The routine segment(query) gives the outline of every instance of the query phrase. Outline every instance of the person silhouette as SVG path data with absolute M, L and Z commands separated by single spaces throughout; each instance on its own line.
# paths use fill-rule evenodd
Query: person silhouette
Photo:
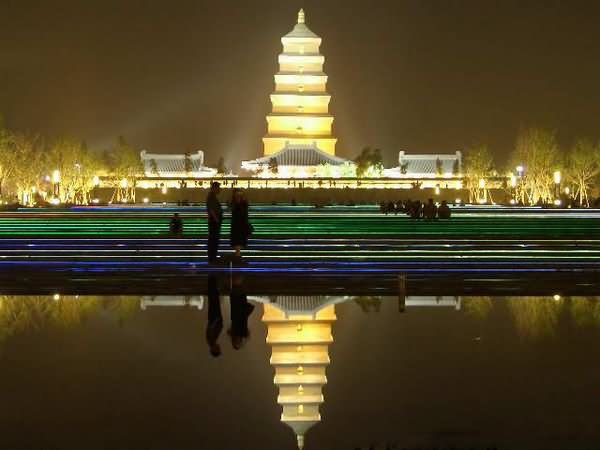
M 235 274 L 232 280 L 233 284 L 230 296 L 231 318 L 231 326 L 228 332 L 231 339 L 232 347 L 236 350 L 242 349 L 250 335 L 248 324 L 248 319 L 255 307 L 249 303 L 247 297 L 243 284 L 242 276 Z
M 221 348 L 218 342 L 218 340 L 223 328 L 223 323 L 217 279 L 216 275 L 209 275 L 208 280 L 208 317 L 206 331 L 206 340 L 209 347 L 210 354 L 214 357 L 219 357 L 221 354 Z

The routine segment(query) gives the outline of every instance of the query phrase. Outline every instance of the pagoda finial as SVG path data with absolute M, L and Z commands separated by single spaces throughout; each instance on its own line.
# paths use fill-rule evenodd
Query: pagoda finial
M 305 22 L 305 14 L 303 9 L 301 8 L 298 13 L 298 18 L 297 23 L 300 24 L 304 24 Z

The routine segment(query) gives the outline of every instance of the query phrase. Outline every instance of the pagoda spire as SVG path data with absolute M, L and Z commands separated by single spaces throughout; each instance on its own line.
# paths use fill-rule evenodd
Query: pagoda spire
M 297 22 L 299 24 L 304 24 L 305 22 L 305 14 L 303 8 L 301 8 L 298 13 L 298 17 Z

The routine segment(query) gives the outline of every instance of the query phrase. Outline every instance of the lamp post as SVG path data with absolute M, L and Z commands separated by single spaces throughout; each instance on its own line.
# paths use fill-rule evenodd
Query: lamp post
M 512 198 L 511 203 L 516 203 L 516 193 L 517 181 L 517 177 L 513 174 L 511 172 L 510 177 L 510 188 L 511 196 Z
M 60 175 L 60 171 L 57 169 L 52 172 L 53 193 L 54 197 L 59 198 L 60 194 L 60 182 L 61 178 Z
M 558 170 L 553 173 L 553 177 L 555 185 L 555 198 L 559 198 L 560 196 L 561 188 L 560 190 L 561 178 L 561 172 Z
M 484 178 L 480 178 L 479 181 L 478 185 L 480 190 L 481 190 L 480 194 L 480 198 L 479 203 L 486 203 L 487 201 L 486 188 L 485 190 L 486 183 Z
M 525 170 L 523 165 L 519 165 L 516 167 L 517 177 L 516 182 L 516 186 L 518 193 L 521 197 L 521 203 L 524 204 L 525 202 L 525 193 L 523 188 L 523 184 L 522 180 L 524 173 Z

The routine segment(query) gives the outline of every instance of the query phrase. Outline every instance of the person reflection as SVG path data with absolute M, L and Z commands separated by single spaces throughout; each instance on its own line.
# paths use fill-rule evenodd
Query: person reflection
M 206 332 L 206 338 L 210 353 L 213 357 L 217 357 L 221 355 L 221 348 L 218 342 L 218 340 L 223 328 L 223 320 L 221 311 L 220 298 L 216 275 L 209 275 L 208 280 L 208 318 Z
M 236 350 L 242 348 L 247 340 L 250 336 L 248 325 L 248 319 L 254 309 L 254 305 L 249 303 L 244 289 L 242 276 L 234 273 L 232 281 L 232 288 L 230 296 L 231 316 L 231 326 L 228 332 L 231 339 L 232 347 Z

